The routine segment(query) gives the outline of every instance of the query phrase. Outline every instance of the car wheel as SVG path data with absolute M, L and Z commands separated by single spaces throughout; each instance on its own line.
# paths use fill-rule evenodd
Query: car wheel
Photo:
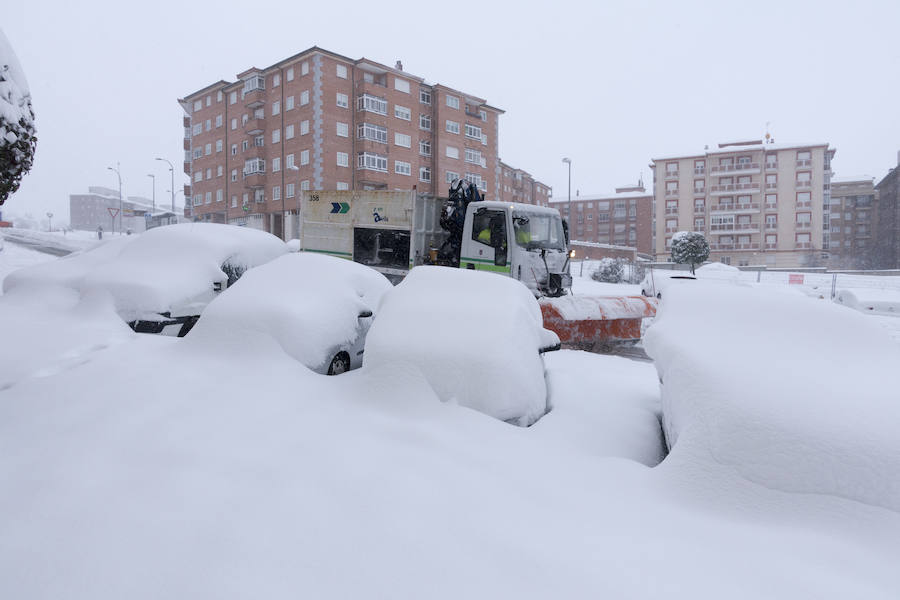
M 330 375 L 338 375 L 350 370 L 350 359 L 346 352 L 340 352 L 334 356 L 329 366 L 327 374 Z

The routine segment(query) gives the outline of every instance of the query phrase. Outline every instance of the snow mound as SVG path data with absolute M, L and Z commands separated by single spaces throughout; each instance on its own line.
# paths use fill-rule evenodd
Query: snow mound
M 286 353 L 313 370 L 332 358 L 336 347 L 353 342 L 359 333 L 359 313 L 375 310 L 383 294 L 393 287 L 381 273 L 358 263 L 328 256 L 301 252 L 288 254 L 249 271 L 236 283 L 209 304 L 191 334 L 192 342 L 218 341 L 224 337 L 241 337 L 260 334 L 276 339 Z
M 894 290 L 885 290 L 861 288 L 855 289 L 841 289 L 836 292 L 835 302 L 865 313 L 886 315 L 900 317 L 900 291 Z
M 543 328 L 541 312 L 537 301 L 527 287 L 513 279 L 489 273 L 445 267 L 422 266 L 414 268 L 401 283 L 383 297 L 379 313 L 367 337 L 364 367 L 377 369 L 392 363 L 409 363 L 419 368 L 442 401 L 457 403 L 505 421 L 527 426 L 539 419 L 547 411 L 547 391 L 540 349 L 560 344 L 557 335 Z
M 704 455 L 719 464 L 726 464 L 751 481 L 783 491 L 834 495 L 900 512 L 900 404 L 895 372 L 900 362 L 900 349 L 869 319 L 835 305 L 763 288 L 739 288 L 699 282 L 693 286 L 674 286 L 669 291 L 645 337 L 645 348 L 655 362 L 662 384 L 663 423 L 669 445 L 674 449 L 668 460 Z
M 712 262 L 704 265 L 695 269 L 695 274 L 698 278 L 723 279 L 736 280 L 741 277 L 741 272 L 738 268 L 719 262 Z
M 224 289 L 228 276 L 222 269 L 226 264 L 239 272 L 273 259 L 287 252 L 286 244 L 273 235 L 249 228 L 207 223 L 186 223 L 155 228 L 139 235 L 120 238 L 51 263 L 21 270 L 4 279 L 4 292 L 26 281 L 58 283 L 85 293 L 100 289 L 111 294 L 117 311 L 125 321 L 132 321 L 153 313 L 185 311 L 197 313 L 212 299 L 214 282 L 221 282 Z

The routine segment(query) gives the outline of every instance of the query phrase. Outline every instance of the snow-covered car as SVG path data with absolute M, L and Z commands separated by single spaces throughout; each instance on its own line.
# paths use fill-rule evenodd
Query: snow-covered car
M 640 284 L 641 290 L 641 294 L 647 297 L 651 297 L 662 298 L 662 293 L 669 285 L 676 284 L 686 281 L 696 280 L 696 277 L 687 272 L 679 271 L 652 269 L 648 269 L 646 274 Z
M 85 294 L 106 293 L 111 296 L 118 314 L 137 332 L 184 336 L 188 333 L 207 304 L 221 292 L 238 280 L 246 270 L 274 259 L 288 251 L 284 242 L 269 233 L 244 227 L 203 223 L 187 223 L 155 228 L 142 234 L 115 238 L 57 260 L 21 269 L 7 276 L 3 282 L 4 292 L 22 285 L 61 285 Z
M 487 272 L 434 266 L 420 266 L 411 270 L 404 280 L 383 298 L 378 316 L 368 336 L 364 363 L 366 369 L 400 363 L 417 366 L 442 401 L 454 402 L 516 425 L 529 426 L 550 410 L 542 353 L 559 348 L 559 337 L 544 328 L 539 304 L 530 290 L 519 281 Z
M 238 335 L 243 339 L 262 337 L 275 340 L 285 352 L 310 369 L 321 374 L 335 375 L 361 366 L 366 337 L 382 296 L 393 287 L 384 275 L 367 266 L 347 260 L 319 254 L 300 252 L 285 255 L 245 273 L 241 280 L 209 304 L 196 325 L 192 337 L 203 338 Z

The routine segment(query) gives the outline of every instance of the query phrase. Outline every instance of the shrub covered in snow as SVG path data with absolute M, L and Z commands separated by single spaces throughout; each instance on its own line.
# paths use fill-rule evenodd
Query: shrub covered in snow
M 623 262 L 621 259 L 606 257 L 599 261 L 598 267 L 592 274 L 592 278 L 597 281 L 605 283 L 623 283 L 625 276 L 625 272 Z
M 527 287 L 517 280 L 490 273 L 445 267 L 415 267 L 400 284 L 385 295 L 377 318 L 367 338 L 364 362 L 366 368 L 379 368 L 396 362 L 417 365 L 442 401 L 454 402 L 506 421 L 526 426 L 538 420 L 547 410 L 547 390 L 540 350 L 560 344 L 556 334 L 543 328 L 542 315 L 537 301 Z
M 671 241 L 671 251 L 672 259 L 675 263 L 682 264 L 690 264 L 692 274 L 694 270 L 695 265 L 701 264 L 708 259 L 710 251 L 709 245 L 704 236 L 697 232 L 682 231 L 675 234 Z
M 37 140 L 29 88 L 23 72 L 13 51 L 4 34 L 0 30 L 0 205 L 19 188 L 21 177 L 31 169 Z

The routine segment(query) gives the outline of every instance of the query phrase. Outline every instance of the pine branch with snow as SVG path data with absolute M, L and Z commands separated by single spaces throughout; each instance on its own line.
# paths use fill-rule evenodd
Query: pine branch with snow
M 27 82 L 16 57 L 4 34 L 0 30 L 0 205 L 19 188 L 22 176 L 32 168 L 37 139 L 34 123 L 34 114 Z

